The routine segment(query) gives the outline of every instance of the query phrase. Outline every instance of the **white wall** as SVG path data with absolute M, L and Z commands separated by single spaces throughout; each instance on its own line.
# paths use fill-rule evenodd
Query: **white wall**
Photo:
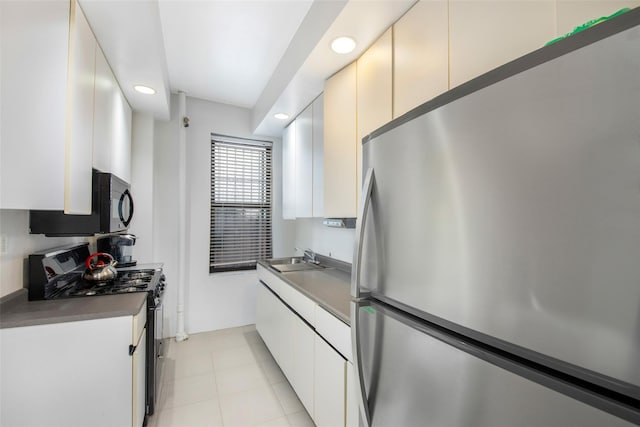
M 0 248 L 0 297 L 4 296 L 26 286 L 28 281 L 27 262 L 28 255 L 39 251 L 88 240 L 81 237 L 66 237 L 52 238 L 41 235 L 29 235 L 29 210 L 3 210 L 0 213 L 0 235 L 7 248 Z
M 295 246 L 301 250 L 310 249 L 317 253 L 347 262 L 352 263 L 355 240 L 355 230 L 328 227 L 322 224 L 322 218 L 300 218 L 295 221 L 296 225 Z M 301 255 L 301 253 L 296 254 Z
M 132 120 L 132 151 L 131 192 L 134 199 L 134 216 L 129 228 L 129 232 L 136 235 L 137 239 L 134 247 L 133 258 L 140 263 L 154 262 L 153 245 L 153 201 L 154 157 L 153 153 L 154 141 L 154 120 L 152 114 L 134 112 Z
M 201 100 L 188 97 L 186 109 L 191 125 L 186 129 L 187 151 L 187 238 L 188 282 L 185 287 L 185 325 L 187 334 L 255 323 L 255 293 L 257 278 L 255 271 L 209 274 L 210 181 L 210 149 L 211 133 L 268 140 L 274 139 L 252 135 L 250 129 L 250 110 Z M 177 246 L 178 242 L 178 131 L 183 118 L 177 116 L 177 97 L 172 98 L 171 122 L 156 122 L 154 148 L 154 195 L 153 240 L 155 261 L 164 261 L 168 287 L 165 300 L 165 315 L 167 319 L 167 335 L 174 336 L 176 332 L 176 317 L 178 262 Z M 283 221 L 281 211 L 281 161 L 280 140 L 274 140 L 273 220 L 274 256 L 287 256 L 293 254 L 295 226 L 293 221 Z

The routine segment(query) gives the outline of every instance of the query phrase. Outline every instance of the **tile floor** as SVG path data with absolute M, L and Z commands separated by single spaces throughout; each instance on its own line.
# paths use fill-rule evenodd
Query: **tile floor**
M 254 325 L 190 335 L 189 339 L 180 343 L 169 339 L 158 406 L 155 413 L 148 421 L 148 427 L 247 427 L 253 426 L 276 427 L 286 426 L 297 427 L 314 427 L 312 421 L 255 329 Z

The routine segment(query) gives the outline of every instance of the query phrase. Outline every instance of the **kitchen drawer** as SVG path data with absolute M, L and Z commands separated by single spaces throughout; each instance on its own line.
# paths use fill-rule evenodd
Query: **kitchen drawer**
M 284 286 L 288 286 L 274 273 L 267 268 L 264 267 L 258 263 L 257 267 L 257 271 L 259 280 L 266 284 L 269 288 L 279 296 L 281 296 L 281 288 Z
M 315 311 L 316 303 L 290 285 L 283 283 L 280 296 L 288 305 L 304 319 L 313 326 L 315 317 L 314 313 Z
M 352 356 L 351 347 L 351 332 L 350 327 L 333 315 L 318 305 L 315 311 L 315 326 L 316 332 L 326 340 L 348 360 L 351 360 Z

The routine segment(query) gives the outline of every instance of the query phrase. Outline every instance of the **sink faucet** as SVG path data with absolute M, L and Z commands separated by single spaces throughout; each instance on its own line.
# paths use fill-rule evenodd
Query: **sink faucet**
M 309 260 L 309 262 L 316 264 L 320 263 L 319 262 L 317 259 L 316 253 L 314 252 L 310 249 L 306 249 L 305 251 L 304 249 L 304 254 L 303 258 Z

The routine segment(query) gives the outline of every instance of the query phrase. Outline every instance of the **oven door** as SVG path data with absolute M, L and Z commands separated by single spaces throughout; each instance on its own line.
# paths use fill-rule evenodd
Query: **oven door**
M 147 342 L 147 415 L 153 415 L 155 411 L 155 406 L 158 401 L 162 376 L 162 368 L 164 361 L 164 354 L 165 350 L 163 336 L 163 308 L 162 297 L 150 298 L 148 312 L 148 323 L 150 330 L 148 331 Z

